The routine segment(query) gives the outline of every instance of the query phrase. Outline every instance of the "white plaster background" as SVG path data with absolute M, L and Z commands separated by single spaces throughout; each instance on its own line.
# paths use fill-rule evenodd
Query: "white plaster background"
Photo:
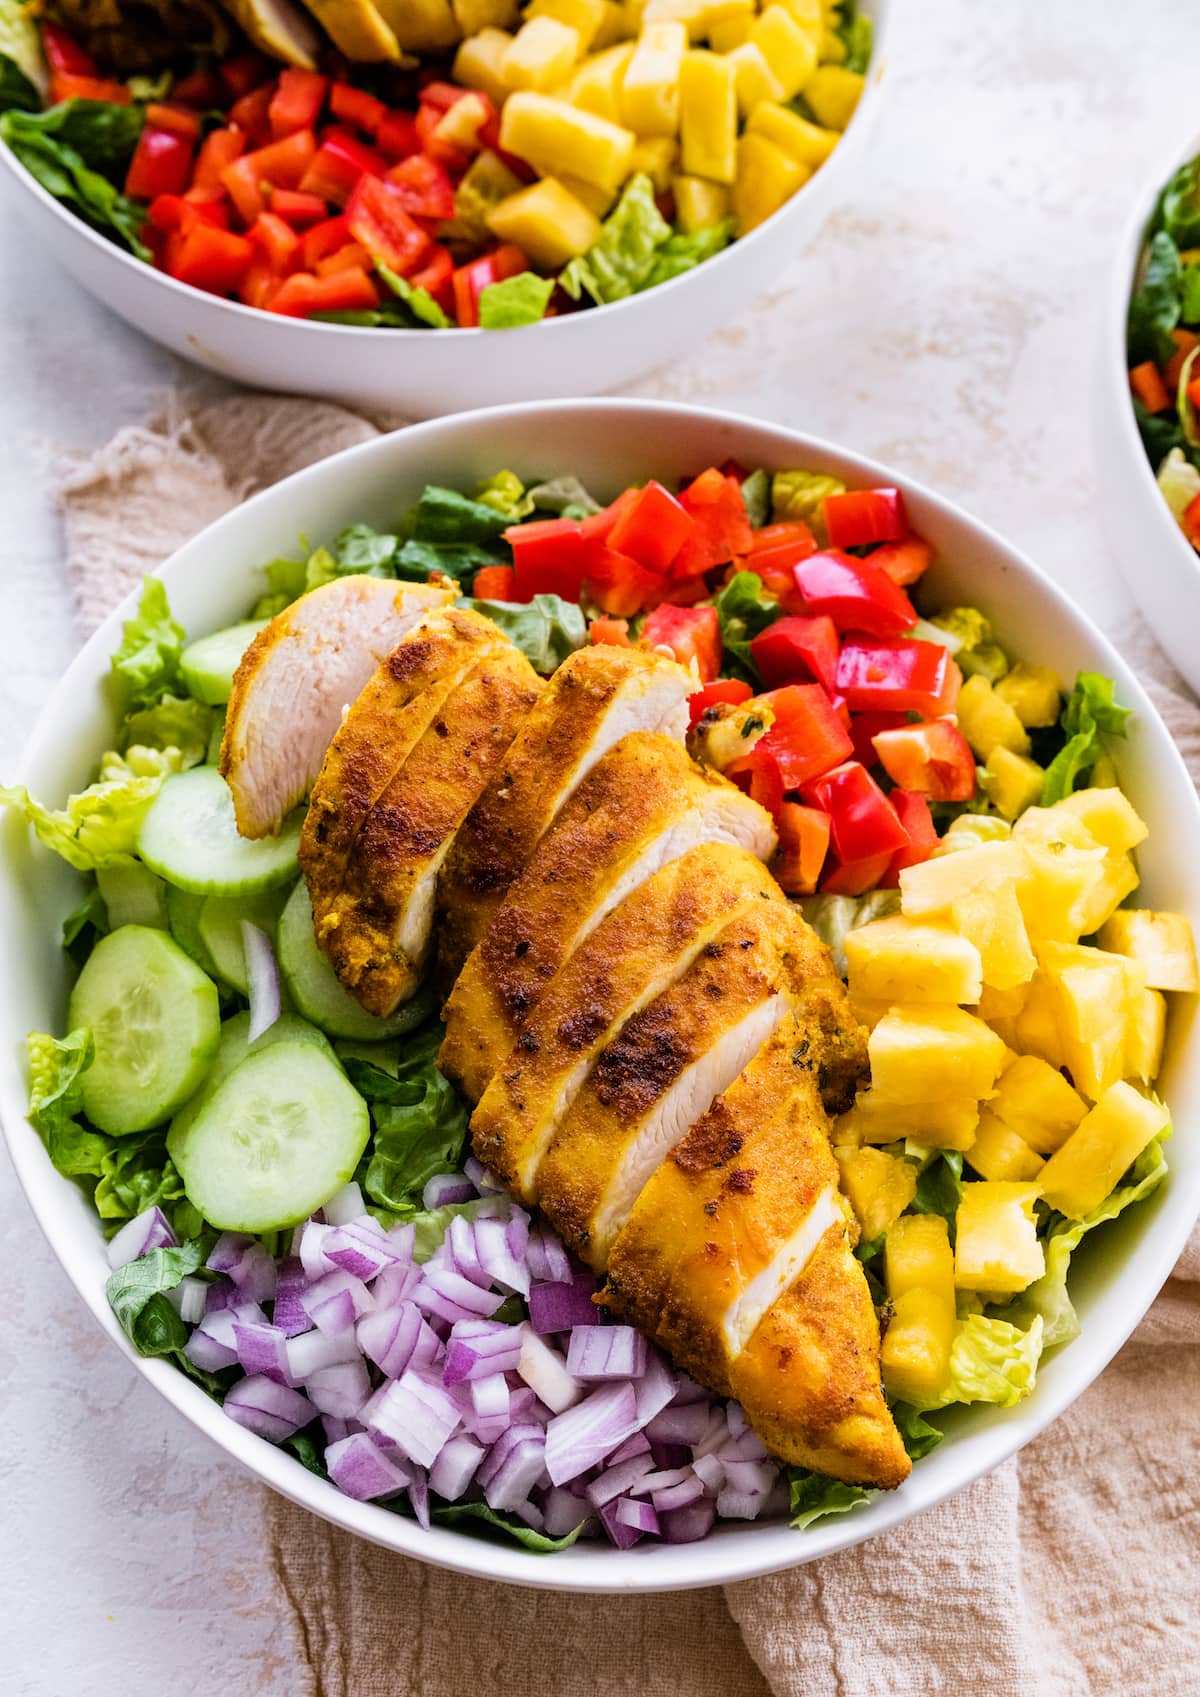
M 683 364 L 643 379 L 635 392 L 736 408 L 842 440 L 934 485 L 1025 548 L 1106 626 L 1118 625 L 1130 606 L 1099 519 L 1087 428 L 1097 321 L 1116 236 L 1145 177 L 1195 129 L 1200 10 L 1188 0 L 894 0 L 897 13 L 881 120 L 848 200 L 802 256 Z M 0 1323 L 0 1688 L 9 1697 L 150 1697 L 162 1690 L 282 1693 L 294 1688 L 292 1649 L 258 1552 L 258 1492 L 139 1381 L 94 1327 L 37 1230 L 0 1152 L 0 1233 L 5 1281 Z M 143 418 L 181 369 L 61 276 L 18 227 L 0 226 L 0 774 L 10 769 L 38 708 L 75 649 L 53 505 L 53 452 L 99 445 L 121 424 Z

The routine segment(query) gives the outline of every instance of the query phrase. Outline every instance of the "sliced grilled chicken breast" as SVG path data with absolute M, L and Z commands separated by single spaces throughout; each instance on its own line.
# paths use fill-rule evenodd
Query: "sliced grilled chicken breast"
M 303 12 L 289 0 L 223 0 L 225 7 L 245 31 L 251 42 L 268 54 L 298 68 L 313 69 L 320 46 L 320 38 Z
M 739 913 L 767 902 L 783 906 L 783 895 L 758 861 L 745 850 L 726 844 L 705 844 L 688 852 L 653 875 L 600 923 L 570 957 L 528 1019 L 519 1039 L 484 1091 L 470 1124 L 476 1153 L 523 1201 L 534 1202 L 537 1167 L 556 1131 L 582 1089 L 600 1052 L 616 1038 L 623 1024 L 683 976 L 706 947 Z
M 704 842 L 731 842 L 766 860 L 775 847 L 775 830 L 767 812 L 720 776 L 701 772 L 678 743 L 660 734 L 631 733 L 599 761 L 568 802 L 466 962 L 444 1009 L 447 1031 L 439 1059 L 442 1070 L 475 1102 L 513 1045 L 522 1025 L 559 969 L 586 936 L 629 895 L 664 866 Z
M 400 61 L 400 47 L 392 30 L 381 13 L 370 0 L 305 0 L 306 4 L 338 49 L 354 62 Z
M 353 701 L 379 663 L 426 613 L 455 599 L 454 586 L 397 584 L 393 581 L 352 574 L 310 591 L 274 618 L 253 640 L 238 666 L 226 718 L 219 766 L 232 791 L 239 832 L 254 839 L 273 833 L 312 785 L 346 706 Z
M 350 852 L 341 890 L 315 919 L 315 934 L 345 987 L 371 1012 L 385 1017 L 414 992 L 426 963 L 433 927 L 437 874 L 457 828 L 498 766 L 517 727 L 537 699 L 541 683 L 524 655 L 510 644 L 484 656 L 453 691 L 367 815 Z
M 634 731 L 661 732 L 682 741 L 688 722 L 687 699 L 695 687 L 691 674 L 673 661 L 638 650 L 596 645 L 573 653 L 552 676 L 541 699 L 518 733 L 496 778 L 480 798 L 457 837 L 442 873 L 440 899 L 445 916 L 438 952 L 448 976 L 453 976 L 482 935 L 509 887 L 526 867 L 536 846 L 560 810 L 595 764 L 624 736 Z

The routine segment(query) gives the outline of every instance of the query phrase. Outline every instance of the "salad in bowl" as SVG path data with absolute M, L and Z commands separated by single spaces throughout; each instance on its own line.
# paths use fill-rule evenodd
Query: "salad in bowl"
M 109 704 L 91 729 L 107 747 L 64 807 L 23 785 L 7 790 L 38 928 L 49 924 L 47 849 L 78 872 L 61 935 L 70 963 L 29 1046 L 21 1165 L 94 1216 L 89 1292 L 165 1387 L 262 1475 L 344 1524 L 433 1560 L 555 1584 L 666 1584 L 786 1564 L 879 1528 L 1022 1442 L 1051 1395 L 1074 1395 L 1153 1294 L 1152 1282 L 1104 1333 L 1095 1269 L 1166 1253 L 1191 1220 L 1169 1140 L 1179 1072 L 1158 1075 L 1197 978 L 1188 914 L 1140 889 L 1157 822 L 1123 768 L 1148 727 L 1133 685 L 1098 670 L 1070 632 L 1022 653 L 1001 579 L 948 563 L 945 512 L 815 445 L 682 410 L 631 405 L 486 414 L 344 455 L 335 503 L 312 495 L 322 466 L 234 514 L 220 617 L 191 618 L 182 570 L 152 580 L 93 655 Z M 606 466 L 601 441 L 621 413 L 637 471 Z M 269 560 L 281 518 L 312 541 Z

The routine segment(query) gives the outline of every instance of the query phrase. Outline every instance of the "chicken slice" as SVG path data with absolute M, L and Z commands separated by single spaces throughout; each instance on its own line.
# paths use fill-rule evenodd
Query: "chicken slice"
M 789 1011 L 785 967 L 778 941 L 781 917 L 774 904 L 764 903 L 737 918 L 712 940 L 682 978 L 623 1026 L 617 1037 L 602 1053 L 536 1172 L 537 1200 L 567 1244 L 598 1272 L 603 1271 L 613 1242 L 657 1166 L 750 1061 Z
M 425 966 L 432 933 L 438 872 L 458 827 L 503 758 L 513 734 L 538 697 L 540 681 L 522 652 L 510 644 L 484 656 L 455 688 L 366 817 L 349 854 L 341 890 L 314 920 L 316 937 L 344 985 L 367 1010 L 384 1018 L 415 991 Z
M 340 578 L 309 592 L 271 620 L 253 640 L 238 666 L 227 711 L 219 768 L 232 790 L 238 828 L 243 836 L 258 838 L 273 833 L 314 782 L 345 707 L 357 696 L 374 669 L 424 614 L 455 599 L 455 586 L 401 584 L 360 574 Z
M 537 1165 L 585 1083 L 600 1052 L 616 1039 L 622 1025 L 675 983 L 737 914 L 765 902 L 783 903 L 782 893 L 752 854 L 727 844 L 706 844 L 693 849 L 654 874 L 593 930 L 561 969 L 531 1015 L 507 1059 L 493 1075 L 470 1122 L 476 1154 L 525 1202 L 534 1202 Z
M 523 871 L 540 839 L 590 770 L 623 737 L 633 731 L 661 732 L 682 741 L 688 722 L 687 699 L 695 687 L 691 674 L 673 661 L 643 651 L 595 645 L 572 654 L 553 674 L 541 699 L 514 740 L 500 773 L 480 798 L 457 838 L 441 875 L 441 904 L 445 917 L 438 953 L 449 977 L 456 975 L 470 950 L 478 942 L 509 887 Z
M 223 0 L 225 7 L 242 27 L 253 44 L 264 52 L 293 66 L 309 70 L 314 69 L 321 42 L 311 23 L 291 0 Z
M 728 842 L 766 860 L 777 841 L 769 814 L 725 779 L 699 770 L 676 741 L 660 734 L 630 733 L 596 764 L 565 807 L 496 913 L 484 937 L 469 956 L 444 1010 L 447 1029 L 438 1064 L 472 1101 L 477 1101 L 495 1070 L 513 1047 L 522 1025 L 561 966 L 603 918 L 663 867 L 704 842 Z

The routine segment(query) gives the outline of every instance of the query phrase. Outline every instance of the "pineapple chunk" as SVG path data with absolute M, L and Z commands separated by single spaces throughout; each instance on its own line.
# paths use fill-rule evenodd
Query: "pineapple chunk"
M 684 55 L 679 88 L 679 118 L 682 164 L 685 173 L 730 185 L 736 176 L 738 122 L 735 69 L 728 60 L 712 52 L 693 50 Z
M 1031 747 L 1028 734 L 1010 705 L 996 696 L 993 685 L 984 675 L 977 673 L 968 678 L 961 688 L 957 704 L 958 727 L 978 757 L 985 762 L 995 747 L 1002 746 L 1016 754 L 1027 756 Z
M 432 132 L 434 141 L 441 145 L 460 148 L 469 153 L 480 149 L 479 131 L 488 121 L 492 112 L 490 103 L 481 92 L 473 91 L 455 100 L 436 124 Z
M 1091 788 L 1075 792 L 1059 801 L 1052 810 L 1079 820 L 1095 840 L 1116 856 L 1130 851 L 1148 836 L 1148 828 L 1119 788 Z
M 821 5 L 821 0 L 779 0 L 793 18 L 819 46 L 825 27 L 824 15 Z
M 1009 1047 L 1016 1047 L 1016 1020 L 1023 1009 L 1027 998 L 1028 985 L 1021 985 L 1002 991 L 985 984 L 975 1010 L 976 1014 L 992 1027 Z
M 830 156 L 840 139 L 837 132 L 824 129 L 806 120 L 773 100 L 762 100 L 753 107 L 747 122 L 748 132 L 765 135 L 791 157 L 815 170 Z
M 811 173 L 806 167 L 793 160 L 773 143 L 759 135 L 743 134 L 737 144 L 737 171 L 733 188 L 733 205 L 737 234 L 743 237 L 776 212 L 807 180 Z
M 935 850 L 935 855 L 958 852 L 965 848 L 1006 840 L 1011 837 L 1012 829 L 1009 821 L 990 814 L 962 814 L 952 822 Z
M 978 885 L 962 892 L 954 901 L 950 910 L 952 922 L 961 935 L 972 943 L 979 953 L 984 983 L 1000 990 L 1010 990 L 1030 981 L 1038 964 L 1028 939 L 1014 880 L 1002 879 L 988 886 Z
M 1051 1154 L 1065 1142 L 1087 1113 L 1087 1104 L 1060 1071 L 1038 1056 L 1022 1054 L 1001 1075 L 996 1092 L 988 1106 L 990 1112 L 1020 1136 L 1031 1149 L 1040 1154 Z
M 1053 990 L 1052 1005 L 1060 1039 L 1063 1061 L 1078 1089 L 1094 1101 L 1124 1074 L 1124 1042 L 1129 996 L 1128 972 L 1133 963 L 1078 944 L 1042 943 L 1037 953 Z
M 654 136 L 638 139 L 631 161 L 631 172 L 646 174 L 650 177 L 656 192 L 663 192 L 669 188 L 679 155 L 679 145 L 674 137 Z
M 687 28 L 689 41 L 694 42 L 701 40 L 706 32 L 708 0 L 646 0 L 641 15 L 641 27 L 643 31 L 647 25 L 668 22 L 682 23 Z
M 602 0 L 602 16 L 600 25 L 592 43 L 593 51 L 601 51 L 621 41 L 627 33 L 625 7 L 617 0 Z
M 969 1163 L 985 1180 L 1025 1182 L 1036 1179 L 1044 1164 L 1043 1158 L 1032 1149 L 1022 1137 L 995 1114 L 987 1105 L 981 1108 L 976 1138 L 966 1155 Z
M 1059 717 L 1062 688 L 1061 680 L 1051 669 L 1018 663 L 994 686 L 996 695 L 1011 707 L 1025 728 L 1048 727 L 1054 725 Z
M 920 1402 L 934 1400 L 949 1382 L 951 1349 L 956 1325 L 954 1262 L 946 1221 L 938 1215 L 912 1215 L 899 1218 L 889 1231 L 885 1248 L 885 1279 L 893 1311 L 881 1344 L 881 1367 L 886 1388 L 894 1396 Z
M 385 16 L 401 48 L 425 51 L 449 48 L 459 41 L 460 30 L 448 0 L 404 0 L 400 5 L 393 0 L 386 8 Z
M 1109 1087 L 1066 1142 L 1047 1162 L 1039 1179 L 1043 1198 L 1051 1207 L 1072 1218 L 1081 1218 L 1098 1208 L 1142 1150 L 1168 1126 L 1169 1118 L 1166 1108 L 1139 1093 L 1125 1081 L 1118 1081 Z
M 645 24 L 625 74 L 622 87 L 622 122 L 640 136 L 675 135 L 679 128 L 680 80 L 687 43 L 687 29 L 681 22 Z
M 726 55 L 734 67 L 739 115 L 745 119 L 761 101 L 778 103 L 783 97 L 782 85 L 769 66 L 761 50 L 753 41 L 749 40 Z
M 768 4 L 751 29 L 750 40 L 758 47 L 781 87 L 783 100 L 789 100 L 804 88 L 817 69 L 818 51 L 812 36 L 803 29 L 782 4 Z
M 557 86 L 563 82 L 580 56 L 581 42 L 578 31 L 553 17 L 539 16 L 525 22 L 506 50 L 501 66 L 502 76 L 511 90 L 543 91 Z
M 1103 850 L 1096 847 L 1080 848 L 1064 842 L 1021 841 L 1028 871 L 1017 890 L 1028 934 L 1035 940 L 1074 942 L 1085 933 L 1085 922 L 1099 899 L 1097 892 L 1112 881 Z M 1018 825 L 1031 813 L 1044 811 L 1035 808 L 1023 815 Z
M 966 1185 L 956 1214 L 955 1283 L 959 1289 L 1012 1295 L 1023 1290 L 1045 1272 L 1044 1250 L 1036 1235 L 1034 1204 L 1039 1194 L 1039 1185 L 1023 1182 L 986 1180 Z
M 516 23 L 518 15 L 518 0 L 451 0 L 452 12 L 461 35 L 468 37 L 488 28 L 509 29 Z
M 1060 1030 L 1058 1014 L 1059 1000 L 1056 988 L 1048 973 L 1039 968 L 1027 987 L 1025 1002 L 1015 1021 L 1011 1044 L 1023 1054 L 1030 1054 L 1045 1060 L 1053 1069 L 1066 1065 L 1067 1046 Z
M 617 197 L 617 191 L 609 188 L 601 187 L 565 173 L 560 173 L 557 179 L 568 192 L 598 219 L 603 219 L 611 209 Z
M 895 1004 L 893 998 L 880 998 L 857 995 L 852 992 L 849 996 L 850 1007 L 855 1017 L 869 1032 Z
M 903 1157 L 890 1154 L 878 1149 L 864 1147 L 838 1153 L 841 1187 L 857 1216 L 864 1240 L 870 1241 L 889 1229 L 914 1199 L 917 1183 L 917 1170 L 914 1164 Z
M 600 220 L 554 178 L 545 178 L 500 201 L 488 217 L 489 227 L 502 241 L 516 243 L 534 264 L 546 270 L 557 270 L 590 248 L 600 233 Z
M 978 1099 L 990 1093 L 1005 1057 L 1005 1043 L 980 1020 L 959 1008 L 917 1004 L 893 1008 L 871 1032 L 868 1043 L 873 1087 L 884 1100 L 909 1103 L 930 1102 L 949 1096 Z
M 1149 989 L 1193 992 L 1200 988 L 1195 944 L 1190 920 L 1184 914 L 1122 908 L 1114 912 L 1099 931 L 1098 943 L 1102 949 L 1132 958 L 1142 969 Z
M 988 799 L 1006 819 L 1012 820 L 1041 799 L 1045 775 L 1044 769 L 1031 759 L 998 745 L 989 754 L 986 763 Z
M 503 29 L 488 27 L 464 40 L 459 47 L 453 62 L 452 74 L 455 81 L 462 86 L 486 93 L 498 106 L 503 104 L 509 92 L 502 70 L 504 58 L 514 38 Z
M 603 23 L 605 14 L 603 0 L 533 0 L 524 13 L 527 21 L 540 17 L 549 17 L 575 30 L 579 37 L 582 51 L 587 51 L 591 46 Z
M 1126 898 L 1137 888 L 1139 881 L 1137 870 L 1130 856 L 1110 854 L 1100 863 L 1097 877 L 1078 903 L 1073 916 L 1079 922 L 1079 935 L 1090 935 L 1099 931 Z
M 1133 985 L 1130 991 L 1127 1019 L 1124 1061 L 1125 1075 L 1147 1084 L 1152 1082 L 1160 1069 L 1165 1032 L 1166 1005 L 1164 996 L 1160 992 Z
M 1057 850 L 1064 846 L 1070 846 L 1082 851 L 1094 852 L 1100 845 L 1081 819 L 1059 803 L 1049 807 L 1033 807 L 1027 810 L 1013 826 L 1013 835 L 1017 840 L 1027 844 L 1037 843 Z
M 895 915 L 870 922 L 847 933 L 845 941 L 849 988 L 853 1000 L 877 999 L 892 1003 L 907 1001 L 974 1004 L 978 1000 L 983 982 L 980 955 L 973 942 L 942 925 L 920 923 Z
M 673 186 L 677 220 L 683 233 L 691 233 L 717 225 L 730 215 L 730 193 L 725 185 L 708 182 L 701 178 L 679 174 L 674 180 Z
M 804 86 L 805 99 L 819 125 L 844 132 L 853 116 L 865 85 L 863 76 L 845 69 L 841 64 L 824 63 L 814 72 Z M 830 57 L 822 48 L 822 58 Z
M 874 1089 L 858 1095 L 854 1105 L 837 1123 L 845 1126 L 844 1137 L 861 1143 L 886 1144 L 910 1139 L 925 1146 L 962 1151 L 970 1148 L 976 1134 L 979 1116 L 979 1102 L 971 1097 L 940 1096 L 933 1100 L 901 1103 L 882 1098 Z
M 573 104 L 613 123 L 621 121 L 621 88 L 625 73 L 634 51 L 633 42 L 625 42 L 588 57 L 576 70 L 570 86 L 570 99 Z
M 719 0 L 706 12 L 705 21 L 707 38 L 713 51 L 726 55 L 748 41 L 756 16 L 755 0 Z
M 906 868 L 900 874 L 902 912 L 909 917 L 921 917 L 947 911 L 958 900 L 977 888 L 987 888 L 999 882 L 1022 878 L 1028 868 L 1022 847 L 1010 840 L 981 843 L 949 854 L 937 855 L 918 865 Z
M 535 93 L 516 93 L 505 102 L 501 120 L 500 149 L 526 160 L 545 175 L 568 174 L 615 191 L 626 180 L 636 138 L 630 131 L 562 101 Z

